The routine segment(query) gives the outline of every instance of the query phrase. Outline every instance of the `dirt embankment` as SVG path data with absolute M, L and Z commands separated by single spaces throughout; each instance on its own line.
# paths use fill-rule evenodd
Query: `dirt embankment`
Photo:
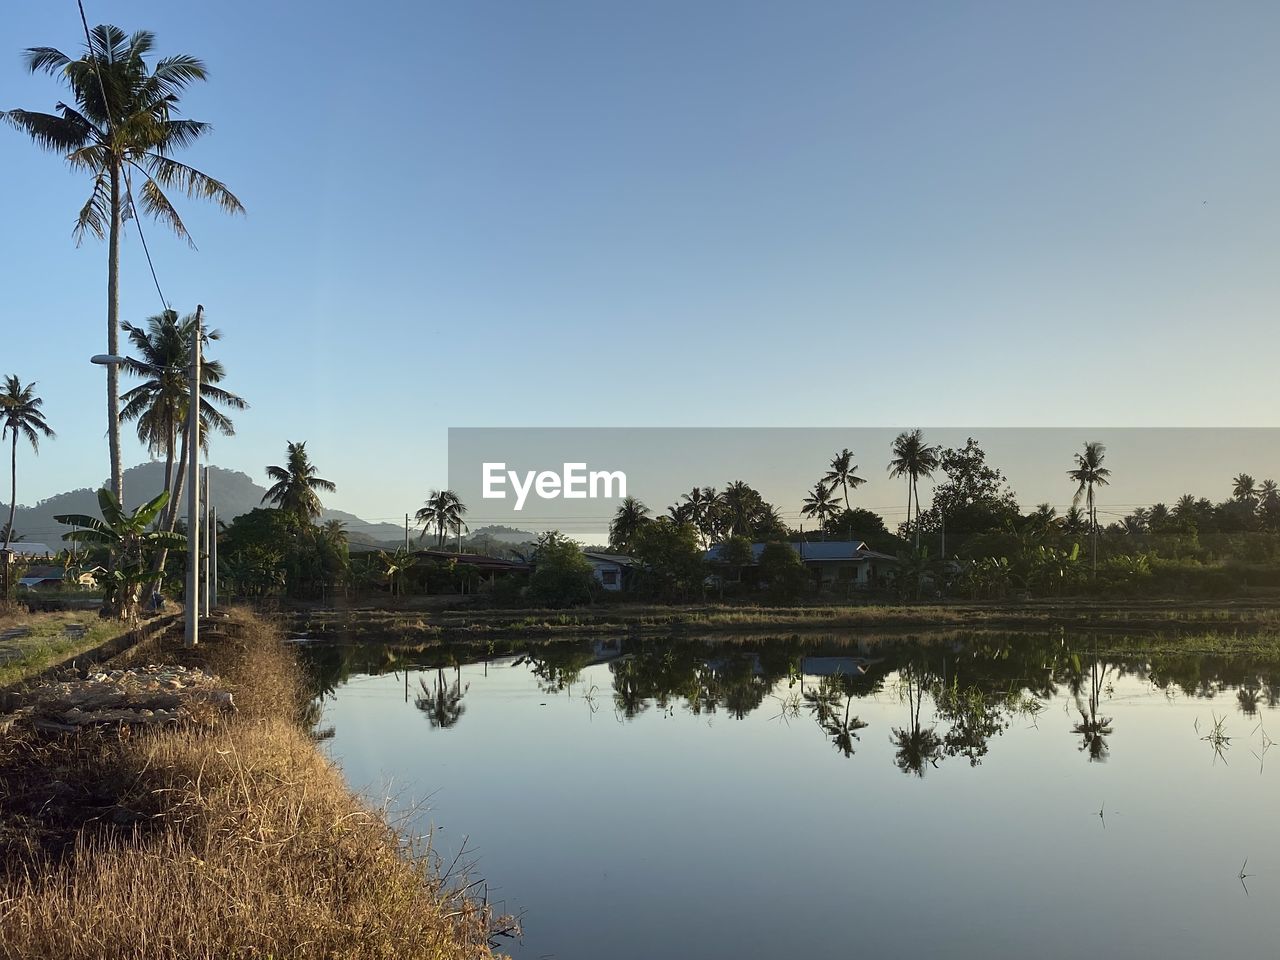
M 105 711 L 152 710 L 151 717 L 111 716 L 73 724 L 70 732 L 21 720 L 0 736 L 0 956 L 19 958 L 411 958 L 488 958 L 491 933 L 505 925 L 481 904 L 440 882 L 427 857 L 410 858 L 383 816 L 362 806 L 307 733 L 309 691 L 291 650 L 272 627 L 245 613 L 234 613 L 195 650 L 185 650 L 174 633 L 98 671 L 97 683 L 127 675 L 168 696 L 189 682 L 203 708 L 184 710 L 179 702 L 158 709 L 115 699 Z M 37 704 L 28 717 L 49 716 Z

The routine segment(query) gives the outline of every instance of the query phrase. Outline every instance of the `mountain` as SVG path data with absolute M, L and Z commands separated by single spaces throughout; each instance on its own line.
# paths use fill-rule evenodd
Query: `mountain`
M 14 528 L 26 541 L 44 543 L 56 548 L 67 529 L 52 519 L 55 515 L 80 513 L 99 517 L 96 488 L 82 488 L 53 496 L 29 507 L 18 505 Z M 211 502 L 220 520 L 226 522 L 261 505 L 266 489 L 241 472 L 210 466 Z M 345 523 L 350 542 L 354 544 L 394 545 L 403 541 L 403 528 L 394 524 L 367 522 L 353 514 L 335 510 L 324 510 L 321 521 L 336 520 Z M 164 488 L 164 465 L 160 462 L 150 462 L 129 468 L 123 477 L 127 507 L 135 507 L 159 493 Z M 181 515 L 185 516 L 185 495 Z

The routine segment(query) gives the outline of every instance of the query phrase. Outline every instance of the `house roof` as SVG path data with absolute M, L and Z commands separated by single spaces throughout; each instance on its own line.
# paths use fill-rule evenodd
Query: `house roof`
M 12 542 L 9 547 L 9 551 L 18 556 L 49 556 L 56 552 L 50 549 L 48 545 L 42 543 L 24 542 Z
M 524 571 L 530 570 L 530 564 L 480 554 L 462 553 L 432 549 L 415 551 L 415 555 L 427 559 L 446 562 L 451 561 L 476 567 L 484 570 L 497 571 L 495 570 Z
M 868 549 L 863 541 L 859 540 L 789 543 L 786 544 L 799 554 L 804 562 L 836 562 L 841 561 L 860 562 L 870 560 L 896 561 L 896 557 Z M 707 560 L 719 560 L 723 547 L 722 543 L 711 547 L 706 554 Z M 752 543 L 752 563 L 758 563 L 765 546 L 763 543 Z
M 589 559 L 605 563 L 613 563 L 619 566 L 634 566 L 637 561 L 633 558 L 625 555 L 604 553 L 591 551 L 584 551 L 583 555 Z

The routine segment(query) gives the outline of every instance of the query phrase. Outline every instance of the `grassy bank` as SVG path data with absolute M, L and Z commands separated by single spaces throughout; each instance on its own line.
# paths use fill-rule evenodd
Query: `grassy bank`
M 0 688 L 11 685 L 98 646 L 124 633 L 127 627 L 119 622 L 103 620 L 94 610 L 77 612 L 24 614 L 0 617 Z
M 622 632 L 631 634 L 827 632 L 840 631 L 932 631 L 954 629 L 1042 630 L 1053 627 L 1097 631 L 1243 630 L 1248 631 L 1280 630 L 1280 608 L 1266 601 L 1203 602 L 1064 600 L 1014 603 L 879 605 L 869 604 L 774 607 L 734 604 L 660 605 L 656 604 L 608 604 L 564 610 L 441 609 L 429 611 L 395 608 L 310 609 L 293 611 L 292 627 L 300 633 L 349 641 L 402 641 L 483 639 L 517 634 L 546 637 Z
M 0 957 L 135 958 L 461 958 L 488 957 L 489 917 L 482 906 L 445 891 L 424 859 L 409 859 L 385 819 L 361 805 L 300 724 L 309 698 L 297 663 L 274 629 L 241 613 L 194 651 L 184 651 L 174 636 L 147 650 L 148 662 L 167 660 L 216 672 L 234 694 L 239 711 L 230 719 L 141 731 L 95 730 L 55 737 L 10 733 L 0 745 Z

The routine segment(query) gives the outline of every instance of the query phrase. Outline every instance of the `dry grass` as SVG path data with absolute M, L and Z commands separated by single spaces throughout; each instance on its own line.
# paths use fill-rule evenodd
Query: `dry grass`
M 38 828 L 0 834 L 4 863 L 0 884 L 0 956 L 90 958 L 488 958 L 489 917 L 482 906 L 445 890 L 424 858 L 409 859 L 383 816 L 363 808 L 297 722 L 305 700 L 296 662 L 274 631 L 240 614 L 223 637 L 200 648 L 200 662 L 230 681 L 241 709 L 236 718 L 209 731 L 190 726 L 129 735 L 86 733 L 54 741 L 10 738 L 0 749 L 0 818 Z M 166 643 L 176 660 L 194 659 Z

